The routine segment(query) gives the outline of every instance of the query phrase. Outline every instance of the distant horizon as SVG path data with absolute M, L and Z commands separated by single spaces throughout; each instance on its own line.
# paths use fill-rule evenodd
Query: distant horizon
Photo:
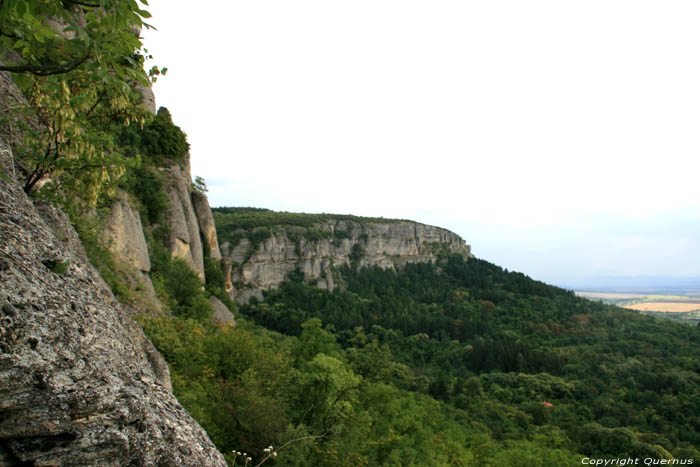
M 689 293 L 700 292 L 700 277 L 696 276 L 602 276 L 598 277 L 589 277 L 578 280 L 563 281 L 559 283 L 552 283 L 552 285 L 574 291 L 591 292 L 651 293 L 654 292 L 684 292 Z

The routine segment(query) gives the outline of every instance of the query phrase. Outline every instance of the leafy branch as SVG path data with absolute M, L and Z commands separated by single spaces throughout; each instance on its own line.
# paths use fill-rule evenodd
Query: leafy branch
M 14 73 L 22 73 L 27 72 L 39 76 L 48 76 L 68 73 L 78 68 L 90 58 L 91 54 L 89 52 L 82 57 L 71 62 L 58 64 L 44 65 L 30 65 L 26 64 L 22 65 L 10 66 L 0 65 L 0 71 L 6 71 Z

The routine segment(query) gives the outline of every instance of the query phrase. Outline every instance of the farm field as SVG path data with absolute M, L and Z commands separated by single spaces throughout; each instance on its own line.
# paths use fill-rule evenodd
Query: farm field
M 647 295 L 641 294 L 618 293 L 604 292 L 587 292 L 577 291 L 575 295 L 581 296 L 587 298 L 599 299 L 603 301 L 612 300 L 624 300 L 639 299 L 647 297 Z
M 652 293 L 648 294 L 636 293 L 587 291 L 577 291 L 576 295 L 592 300 L 596 300 L 615 305 L 647 314 L 676 321 L 682 321 L 692 325 L 700 322 L 700 298 L 696 292 L 669 294 Z
M 654 302 L 646 302 L 624 305 L 625 308 L 641 311 L 651 311 L 675 313 L 682 312 L 688 312 L 700 310 L 700 303 L 694 302 L 689 303 L 677 302 L 656 301 Z

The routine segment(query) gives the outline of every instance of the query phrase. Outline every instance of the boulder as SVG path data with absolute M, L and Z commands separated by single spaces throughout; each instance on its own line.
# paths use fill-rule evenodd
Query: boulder
M 214 308 L 214 313 L 212 317 L 212 321 L 216 324 L 231 325 L 235 325 L 235 321 L 233 313 L 218 298 L 212 296 L 208 299 Z

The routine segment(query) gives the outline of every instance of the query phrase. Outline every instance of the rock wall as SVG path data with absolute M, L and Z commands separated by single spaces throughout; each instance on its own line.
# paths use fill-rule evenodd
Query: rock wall
M 336 286 L 337 278 L 334 273 L 335 268 L 353 262 L 360 267 L 375 266 L 386 269 L 400 267 L 408 263 L 437 261 L 439 252 L 444 251 L 470 256 L 470 248 L 461 237 L 445 229 L 412 222 L 372 223 L 363 223 L 348 221 L 330 221 L 308 229 L 297 227 L 280 227 L 253 252 L 249 240 L 244 238 L 235 246 L 227 242 L 221 244 L 222 252 L 232 263 L 231 281 L 234 285 L 231 291 L 232 297 L 240 303 L 247 303 L 252 296 L 262 299 L 262 291 L 276 287 L 285 280 L 287 274 L 298 268 L 308 280 L 316 281 L 317 286 L 331 290 Z M 318 231 L 316 235 L 308 235 L 310 230 Z
M 82 465 L 86 466 L 157 465 L 225 466 L 225 462 L 206 434 L 180 405 L 170 391 L 166 365 L 138 326 L 119 305 L 96 271 L 86 261 L 75 233 L 57 211 L 45 208 L 43 218 L 18 186 L 0 177 L 0 465 Z M 0 141 L 0 171 L 12 173 L 12 157 L 8 146 Z
M 205 278 L 203 260 L 204 254 L 200 234 L 199 220 L 196 214 L 192 200 L 191 178 L 188 167 L 182 168 L 177 165 L 173 165 L 164 170 L 166 175 L 167 183 L 165 188 L 169 201 L 169 206 L 165 214 L 166 222 L 170 228 L 168 246 L 173 256 L 184 259 L 198 274 L 204 283 Z
M 200 229 L 201 235 L 204 241 L 203 247 L 207 249 L 209 254 L 214 258 L 218 259 L 222 258 L 218 242 L 215 223 L 208 199 L 205 194 L 198 191 L 192 191 L 191 196 L 193 207 L 197 217 Z
M 139 211 L 132 207 L 127 194 L 123 191 L 118 193 L 114 202 L 111 207 L 109 218 L 105 222 L 102 234 L 102 240 L 112 253 L 121 270 L 125 280 L 129 283 L 141 308 L 154 311 L 158 311 L 162 309 L 149 274 L 151 267 L 149 253 Z

